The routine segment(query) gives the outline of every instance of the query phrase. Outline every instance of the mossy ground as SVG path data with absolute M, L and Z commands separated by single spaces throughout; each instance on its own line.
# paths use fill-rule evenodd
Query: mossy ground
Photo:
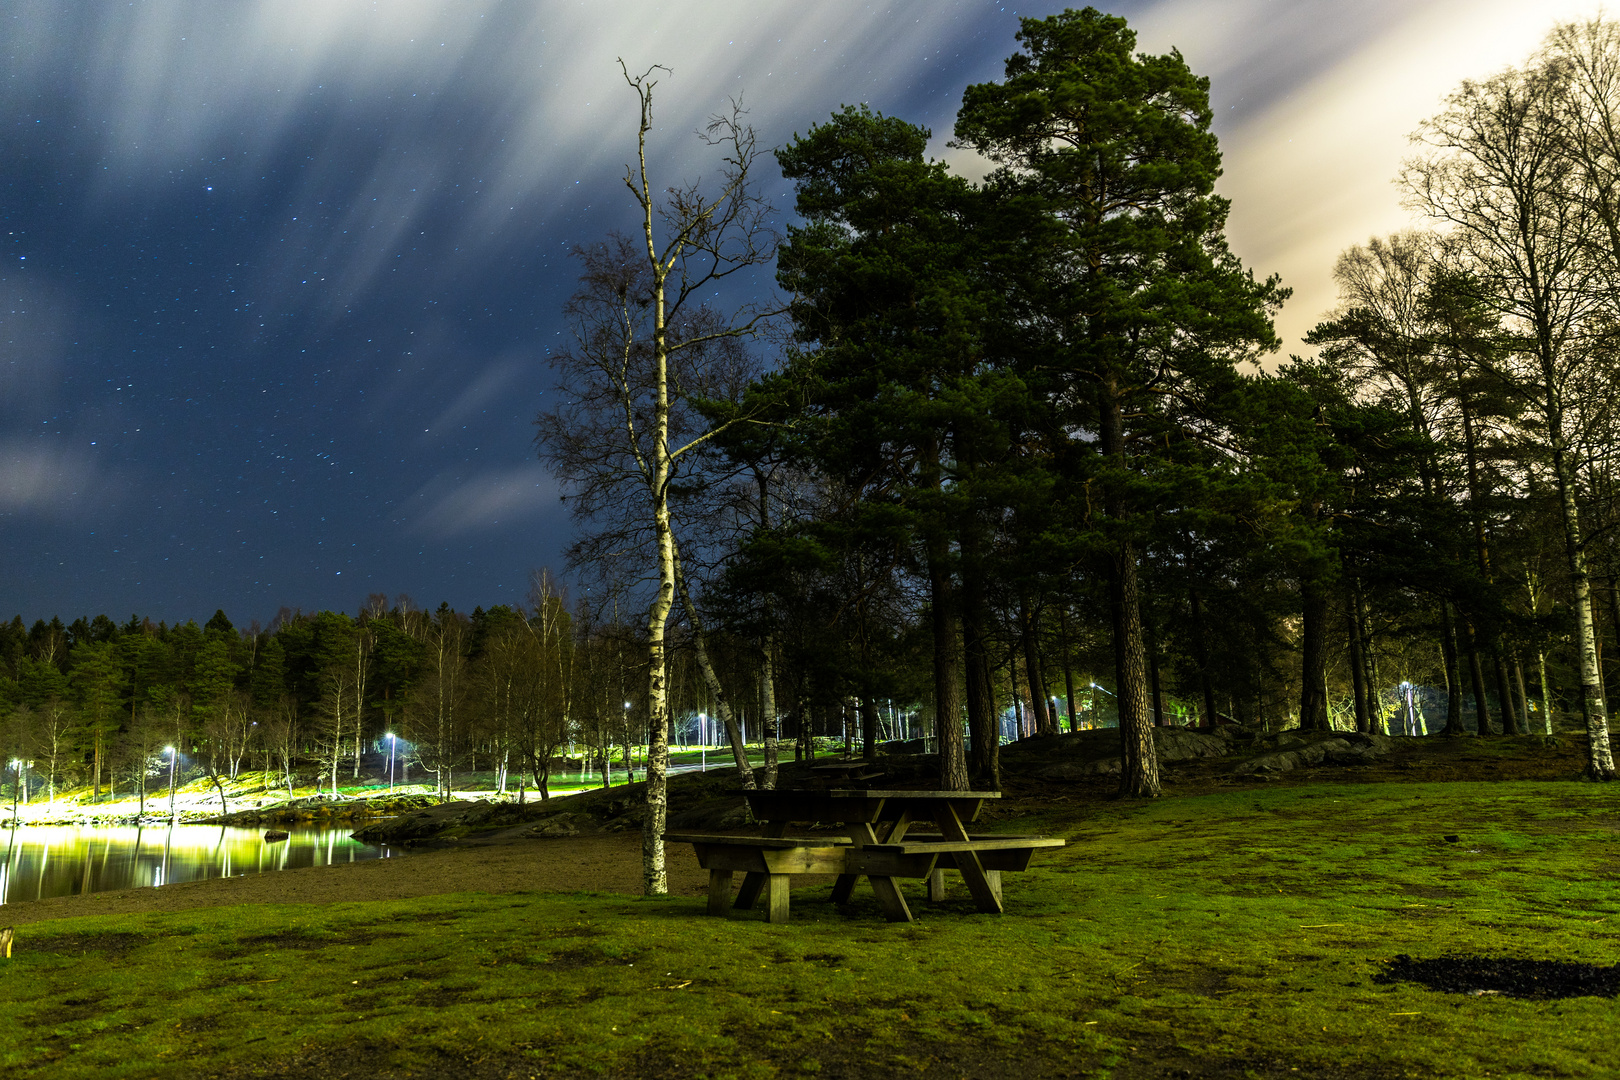
M 1441 993 L 1373 982 L 1389 958 L 1458 952 L 1614 964 L 1620 935 L 1615 787 L 1540 780 L 1270 785 L 1132 803 L 1044 804 L 1036 815 L 999 817 L 994 828 L 1069 836 L 1071 844 L 1006 877 L 1007 915 L 976 915 L 957 884 L 946 904 L 931 907 L 910 887 L 917 924 L 887 925 L 864 886 L 847 912 L 832 909 L 825 888 L 795 891 L 790 925 L 704 917 L 701 899 L 588 894 L 449 895 L 411 901 L 215 909 L 121 920 L 84 918 L 20 926 L 14 959 L 0 966 L 0 1069 L 19 1077 L 273 1076 L 936 1077 L 1594 1077 L 1620 1074 L 1612 998 L 1535 1001 Z

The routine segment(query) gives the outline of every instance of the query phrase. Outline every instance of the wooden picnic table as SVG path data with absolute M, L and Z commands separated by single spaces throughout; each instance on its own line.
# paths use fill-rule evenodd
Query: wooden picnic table
M 985 801 L 1001 798 L 1001 792 L 918 790 L 749 790 L 742 792 L 754 817 L 765 824 L 766 838 L 782 838 L 792 824 L 836 824 L 853 832 L 853 843 L 844 850 L 844 869 L 834 887 L 833 900 L 846 904 L 861 876 L 868 877 L 889 921 L 912 921 L 912 915 L 895 877 L 926 877 L 931 900 L 944 898 L 944 869 L 957 870 L 980 912 L 1002 914 L 1000 871 L 1025 869 L 1034 848 L 1063 846 L 1064 841 L 1056 838 L 969 836 L 965 825 L 977 819 Z M 765 873 L 749 872 L 736 902 L 739 908 L 751 907 L 768 881 Z M 938 837 L 905 839 L 912 823 L 930 821 L 938 828 Z

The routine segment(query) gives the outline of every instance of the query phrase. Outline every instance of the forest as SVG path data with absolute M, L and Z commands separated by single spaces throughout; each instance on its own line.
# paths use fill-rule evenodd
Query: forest
M 1152 726 L 1236 724 L 1427 735 L 1548 733 L 1567 721 L 1587 735 L 1591 776 L 1613 778 L 1606 716 L 1620 689 L 1620 519 L 1613 431 L 1620 328 L 1620 24 L 1602 20 L 1559 26 L 1524 64 L 1460 86 L 1419 129 L 1397 182 L 1415 226 L 1345 250 L 1333 270 L 1341 300 L 1306 339 L 1314 354 L 1280 359 L 1272 319 L 1289 295 L 1282 281 L 1256 278 L 1228 248 L 1208 85 L 1178 54 L 1140 55 L 1125 21 L 1090 9 L 1026 21 L 1002 81 L 966 87 L 952 142 L 992 164 L 977 182 L 928 157 L 929 130 L 852 105 L 768 151 L 738 105 L 701 133 L 717 162 L 712 180 L 668 187 L 644 152 L 660 68 L 624 77 L 641 102 L 640 151 L 624 177 L 637 214 L 632 230 L 577 248 L 581 284 L 564 312 L 575 344 L 556 360 L 561 402 L 536 418 L 536 443 L 579 523 L 571 589 L 538 571 L 526 605 L 461 613 L 373 595 L 356 614 L 284 611 L 267 627 L 81 618 L 0 625 L 2 751 L 44 787 L 133 790 L 158 774 L 174 745 L 211 777 L 251 768 L 338 785 L 393 742 L 444 790 L 474 770 L 543 793 L 553 762 L 573 754 L 639 771 L 656 803 L 671 740 L 760 746 L 768 785 L 778 756 L 830 735 L 873 755 L 885 741 L 925 735 L 945 787 L 997 786 L 1001 743 L 1098 725 L 1119 727 L 1124 794 L 1158 794 Z M 788 225 L 760 192 L 768 154 L 797 192 Z M 745 299 L 773 275 L 783 298 Z

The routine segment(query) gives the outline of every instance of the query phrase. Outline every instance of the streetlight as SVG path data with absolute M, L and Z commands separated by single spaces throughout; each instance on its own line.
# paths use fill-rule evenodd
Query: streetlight
M 387 733 L 386 737 L 390 740 L 390 746 L 388 763 L 389 781 L 389 794 L 392 795 L 394 784 L 394 760 L 396 736 L 392 733 Z
M 175 822 L 175 781 L 177 758 L 176 748 L 168 745 L 165 749 L 171 757 L 170 782 L 170 795 L 171 825 Z

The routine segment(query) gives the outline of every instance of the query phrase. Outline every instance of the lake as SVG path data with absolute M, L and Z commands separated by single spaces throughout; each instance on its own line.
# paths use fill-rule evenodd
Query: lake
M 265 829 L 183 824 L 171 826 L 57 827 L 20 827 L 0 835 L 0 904 L 55 897 L 386 858 L 398 853 L 349 839 L 353 826 L 332 828 L 290 828 L 288 840 L 266 842 Z

